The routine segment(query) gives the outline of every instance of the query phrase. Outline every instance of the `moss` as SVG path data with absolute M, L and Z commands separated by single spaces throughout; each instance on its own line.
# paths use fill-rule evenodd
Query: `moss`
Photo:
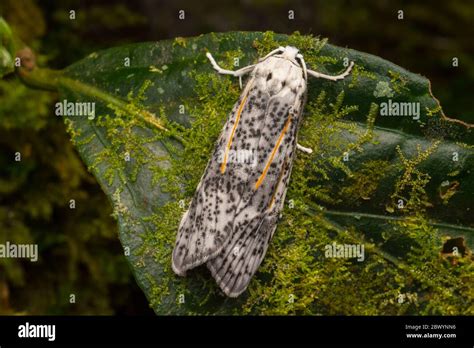
M 390 77 L 390 83 L 391 87 L 396 93 L 401 94 L 401 93 L 409 91 L 409 88 L 406 86 L 408 82 L 408 79 L 402 76 L 400 73 L 389 70 L 388 73 Z
M 376 86 L 375 90 L 374 90 L 373 94 L 376 98 L 385 97 L 390 98 L 394 96 L 393 90 L 392 89 L 387 81 L 379 81 Z
M 268 31 L 263 34 L 262 39 L 258 39 L 254 41 L 254 46 L 257 50 L 258 57 L 262 57 L 266 55 L 271 51 L 281 46 L 288 46 L 286 45 L 297 47 L 303 55 L 308 66 L 313 69 L 327 62 L 337 63 L 337 59 L 334 57 L 318 55 L 328 40 L 319 38 L 307 35 L 302 35 L 298 32 L 296 32 L 282 40 L 276 40 L 274 32 Z
M 186 39 L 182 37 L 177 37 L 174 39 L 173 46 L 180 46 L 186 48 Z
M 430 108 L 426 107 L 426 116 L 431 117 L 438 116 L 442 113 L 442 109 L 441 105 L 438 104 L 432 108 Z
M 341 197 L 341 201 L 347 202 L 352 205 L 359 204 L 361 200 L 370 200 L 371 196 L 375 193 L 379 186 L 381 180 L 392 170 L 391 167 L 390 162 L 382 160 L 374 160 L 363 163 L 361 169 L 353 173 L 353 174 L 350 178 L 350 182 L 348 186 L 344 186 L 340 192 Z
M 95 157 L 94 163 L 90 166 L 91 170 L 98 170 L 98 166 L 105 162 L 108 164 L 105 175 L 110 186 L 118 178 L 123 185 L 129 180 L 135 181 L 141 168 L 156 156 L 146 145 L 154 142 L 161 138 L 161 135 L 149 134 L 146 136 L 133 131 L 136 127 L 140 127 L 146 130 L 149 126 L 148 120 L 142 118 L 136 117 L 137 111 L 142 108 L 141 104 L 145 98 L 145 92 L 151 85 L 151 81 L 147 80 L 139 89 L 135 97 L 131 91 L 127 96 L 128 102 L 126 109 L 119 108 L 111 104 L 107 105 L 113 112 L 113 114 L 100 115 L 97 119 L 96 126 L 103 127 L 106 131 L 107 142 L 111 144 L 102 151 L 97 153 Z
M 460 147 L 465 149 L 469 149 L 473 150 L 474 149 L 474 145 L 470 145 L 463 142 L 456 142 L 456 145 L 460 146 Z
M 244 56 L 244 52 L 243 54 L 242 50 L 238 49 L 239 50 L 227 50 L 224 55 L 223 66 L 224 68 L 231 69 L 239 69 L 241 66 L 240 61 Z
M 468 257 L 459 257 L 457 267 L 452 267 L 449 262 L 444 262 L 440 256 L 442 241 L 440 236 L 420 213 L 412 218 L 398 221 L 394 224 L 398 226 L 400 235 L 407 235 L 412 241 L 412 246 L 406 257 L 406 262 L 399 266 L 406 278 L 404 280 L 406 288 L 418 289 L 419 314 L 426 315 L 453 315 L 457 314 L 470 315 L 474 314 L 474 306 L 470 300 L 472 288 L 470 284 L 474 275 L 474 270 L 472 266 L 472 260 Z
M 420 145 L 417 143 L 417 156 L 411 159 L 406 158 L 401 149 L 397 144 L 397 151 L 400 158 L 403 169 L 403 174 L 397 182 L 395 188 L 395 192 L 391 195 L 392 203 L 387 207 L 387 211 L 392 212 L 397 208 L 403 212 L 408 214 L 413 213 L 423 212 L 432 205 L 429 201 L 425 188 L 431 178 L 429 174 L 422 172 L 416 167 L 422 162 L 426 160 L 436 149 L 440 143 L 439 139 L 438 141 L 434 141 L 430 147 L 423 151 Z
M 360 80 L 363 78 L 374 80 L 376 79 L 376 75 L 372 72 L 368 71 L 362 66 L 355 64 L 351 72 L 351 76 L 350 78 L 351 80 L 348 86 L 350 89 L 357 87 Z

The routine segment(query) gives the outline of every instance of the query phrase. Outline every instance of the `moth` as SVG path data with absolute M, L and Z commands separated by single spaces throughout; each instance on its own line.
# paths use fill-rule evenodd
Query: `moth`
M 254 64 L 235 71 L 225 70 L 218 65 L 210 53 L 206 54 L 217 73 L 238 77 L 242 89 L 242 76 L 249 74 L 249 79 L 221 132 L 213 153 L 192 200 L 179 225 L 176 242 L 172 255 L 172 269 L 177 275 L 185 276 L 187 271 L 205 263 L 223 292 L 230 297 L 236 297 L 243 293 L 262 262 L 276 227 L 283 206 L 296 149 L 311 153 L 312 150 L 297 144 L 297 133 L 302 117 L 302 112 L 306 101 L 308 76 L 336 81 L 345 78 L 350 72 L 354 63 L 350 64 L 343 74 L 331 76 L 307 69 L 303 56 L 294 46 L 278 47 Z

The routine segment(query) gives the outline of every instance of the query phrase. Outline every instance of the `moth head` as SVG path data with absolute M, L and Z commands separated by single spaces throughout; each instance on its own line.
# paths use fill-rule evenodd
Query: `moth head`
M 307 70 L 305 62 L 303 56 L 296 47 L 290 46 L 282 47 L 281 45 L 279 48 L 271 52 L 268 56 L 263 59 L 265 59 L 270 56 L 275 55 L 284 59 L 286 59 L 301 67 L 303 74 L 304 79 L 307 80 Z
M 297 62 L 296 58 L 299 53 L 299 50 L 296 48 L 292 46 L 287 46 L 283 48 L 282 47 L 282 51 L 281 56 L 286 59 Z

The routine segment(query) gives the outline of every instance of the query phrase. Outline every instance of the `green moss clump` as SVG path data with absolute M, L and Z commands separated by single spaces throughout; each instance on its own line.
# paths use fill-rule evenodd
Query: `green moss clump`
M 390 81 L 391 87 L 395 92 L 400 94 L 404 91 L 409 91 L 408 87 L 406 87 L 408 80 L 405 78 L 399 73 L 389 70 L 388 73 L 390 77 Z
M 107 106 L 113 111 L 112 115 L 107 114 L 99 116 L 96 122 L 97 127 L 103 127 L 107 132 L 107 138 L 110 143 L 110 145 L 96 155 L 94 163 L 90 167 L 91 171 L 97 170 L 98 166 L 104 162 L 108 162 L 108 166 L 105 175 L 109 184 L 112 185 L 117 178 L 124 184 L 129 180 L 136 181 L 140 169 L 150 161 L 156 157 L 146 144 L 150 144 L 160 139 L 162 137 L 146 131 L 140 134 L 134 131 L 137 126 L 145 130 L 149 125 L 146 118 L 137 117 L 137 110 L 142 109 L 141 103 L 145 98 L 145 92 L 151 85 L 151 81 L 147 80 L 138 91 L 136 97 L 130 92 L 127 97 L 128 103 L 125 110 L 111 104 Z
M 376 80 L 376 76 L 373 72 L 367 71 L 364 67 L 357 65 L 356 64 L 351 72 L 351 76 L 350 77 L 351 81 L 348 86 L 349 88 L 353 88 L 357 87 L 359 82 L 361 78 L 367 78 L 372 80 Z
M 341 191 L 341 201 L 349 202 L 349 204 L 356 205 L 360 203 L 360 200 L 370 200 L 371 197 L 376 191 L 379 186 L 380 182 L 389 171 L 392 170 L 390 162 L 382 160 L 374 160 L 363 163 L 361 169 L 353 173 L 350 179 L 350 183 L 348 186 L 344 186 Z
M 411 159 L 407 159 L 401 150 L 400 146 L 397 146 L 397 151 L 400 158 L 403 169 L 403 174 L 397 182 L 395 188 L 395 190 L 391 196 L 392 202 L 387 208 L 387 211 L 392 212 L 397 208 L 407 213 L 424 212 L 426 208 L 432 206 L 432 205 L 429 201 L 425 188 L 431 178 L 428 173 L 424 173 L 417 168 L 420 163 L 424 161 L 433 153 L 440 143 L 439 140 L 433 142 L 431 146 L 424 151 L 422 150 L 420 145 L 417 143 L 417 156 Z

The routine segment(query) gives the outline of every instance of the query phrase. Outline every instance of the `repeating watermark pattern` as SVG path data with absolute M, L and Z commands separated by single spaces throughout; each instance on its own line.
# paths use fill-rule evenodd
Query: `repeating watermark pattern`
M 397 297 L 397 302 L 400 304 L 402 304 L 406 302 L 412 303 L 416 303 L 418 300 L 417 294 L 415 293 L 399 293 Z
M 295 295 L 293 294 L 289 294 L 288 298 L 288 302 L 289 304 L 293 304 L 295 301 Z
M 453 57 L 452 60 L 452 66 L 454 67 L 458 67 L 459 65 L 459 61 L 458 57 Z
M 403 20 L 404 18 L 404 11 L 402 10 L 398 10 L 397 12 L 397 16 L 398 20 Z
M 86 116 L 89 120 L 93 120 L 95 117 L 95 102 L 68 102 L 66 98 L 61 102 L 57 102 L 55 105 L 55 114 L 58 116 Z
M 229 163 L 249 164 L 253 167 L 256 167 L 258 158 L 255 150 L 228 150 L 227 153 L 227 158 L 226 162 Z M 223 163 L 226 158 L 226 151 L 220 150 L 218 154 L 218 159 L 219 163 Z
M 386 102 L 380 103 L 380 116 L 391 116 L 412 117 L 413 120 L 420 120 L 420 102 L 397 102 L 390 99 Z
M 405 102 L 393 101 L 391 98 L 395 96 L 395 92 L 387 81 L 379 81 L 377 84 L 373 94 L 376 98 L 389 98 L 388 100 L 380 103 L 379 106 L 379 112 L 381 116 L 391 116 L 412 117 L 414 121 L 420 119 L 420 102 Z
M 38 259 L 38 244 L 16 244 L 6 241 L 6 244 L 0 244 L 0 258 L 29 258 L 31 262 L 36 262 Z
M 18 338 L 46 338 L 50 341 L 55 341 L 55 325 L 51 324 L 39 325 L 27 323 L 18 326 Z
M 288 205 L 289 209 L 293 209 L 295 207 L 295 203 L 293 199 L 291 199 L 288 201 Z
M 330 258 L 357 258 L 357 261 L 362 262 L 365 260 L 365 248 L 363 244 L 341 244 L 333 243 L 325 246 L 325 257 Z
M 124 255 L 126 256 L 130 256 L 130 247 L 126 246 L 124 248 Z

